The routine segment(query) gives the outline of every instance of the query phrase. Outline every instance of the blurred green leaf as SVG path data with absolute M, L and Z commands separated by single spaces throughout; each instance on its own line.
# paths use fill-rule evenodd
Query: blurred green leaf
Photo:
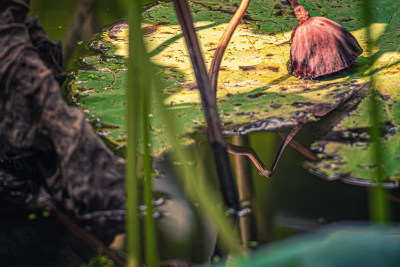
M 115 267 L 116 265 L 106 257 L 102 255 L 98 255 L 97 257 L 91 259 L 89 263 L 87 264 L 83 264 L 79 266 L 81 267 Z
M 364 266 L 378 266 L 393 267 L 398 266 L 400 259 L 400 237 L 398 229 L 377 229 L 365 227 L 361 227 L 358 225 L 353 227 L 334 227 L 298 237 L 291 238 L 281 242 L 276 243 L 254 253 L 246 260 L 236 262 L 235 266 L 239 266 L 254 267 L 258 266 L 291 267 L 312 267 L 316 266 L 321 267 Z

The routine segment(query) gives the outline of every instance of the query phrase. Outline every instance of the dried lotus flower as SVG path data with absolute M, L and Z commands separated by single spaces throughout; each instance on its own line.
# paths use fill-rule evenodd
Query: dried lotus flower
M 354 63 L 356 59 L 363 51 L 354 36 L 346 29 L 334 21 L 321 17 L 310 17 L 308 13 L 303 6 L 299 5 L 296 0 L 290 0 L 299 23 L 293 30 L 292 35 L 292 43 L 290 53 L 290 59 L 288 63 L 288 70 L 293 76 L 311 79 L 337 72 L 341 70 L 345 69 Z

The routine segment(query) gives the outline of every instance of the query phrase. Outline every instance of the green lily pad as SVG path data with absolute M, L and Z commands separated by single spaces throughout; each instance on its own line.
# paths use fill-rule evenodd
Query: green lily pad
M 361 74 L 363 56 L 349 69 L 328 77 L 312 81 L 295 78 L 287 73 L 286 64 L 289 57 L 291 28 L 297 24 L 290 7 L 279 1 L 259 1 L 251 2 L 244 21 L 237 28 L 226 51 L 219 77 L 218 104 L 224 132 L 228 134 L 245 134 L 252 131 L 263 130 L 275 130 L 296 125 L 300 121 L 304 122 L 315 121 L 361 91 L 366 80 Z M 123 147 L 126 138 L 124 122 L 125 113 L 126 63 L 128 41 L 127 36 L 128 31 L 126 23 L 120 22 L 99 35 L 89 46 L 95 53 L 79 59 L 83 69 L 75 71 L 74 76 L 69 83 L 70 96 L 85 112 L 99 133 L 112 143 Z M 143 12 L 145 39 L 150 57 L 155 66 L 160 92 L 168 109 L 178 121 L 175 131 L 184 138 L 184 143 L 195 142 L 189 136 L 205 127 L 200 100 L 189 58 L 180 29 L 175 17 L 172 3 L 161 3 Z M 235 7 L 233 1 L 215 1 L 204 0 L 191 2 L 191 6 L 198 33 L 203 49 L 206 64 L 210 64 L 216 46 Z M 157 114 L 149 114 L 152 133 L 151 141 L 153 154 L 158 155 L 169 147 L 164 134 L 164 125 Z M 345 21 L 365 51 L 366 40 L 364 29 L 360 28 L 360 18 Z M 354 1 L 341 1 L 341 3 L 326 2 L 323 10 L 352 15 L 347 5 Z M 383 38 L 388 21 L 378 20 L 371 28 L 375 38 Z M 377 56 L 375 68 L 381 68 L 381 56 Z M 308 3 L 309 7 L 320 4 L 316 1 Z M 376 47 L 376 54 L 383 49 Z M 396 58 L 399 53 L 393 52 Z M 312 7 L 310 13 L 314 12 Z
M 364 142 L 343 143 L 335 142 L 330 142 L 324 145 L 323 152 L 326 158 L 313 167 L 317 169 L 325 175 L 327 174 L 329 179 L 337 179 L 339 178 L 348 183 L 359 185 L 372 186 L 376 181 L 376 177 L 374 177 L 376 166 L 373 164 L 371 146 Z M 395 129 L 391 129 L 396 132 L 393 136 L 388 136 L 381 142 L 384 150 L 384 161 L 383 165 L 385 182 L 384 181 L 384 186 L 394 188 L 399 186 L 398 182 L 400 178 L 400 171 L 399 167 L 400 161 L 400 156 L 398 152 L 400 149 L 400 133 Z
M 316 142 L 313 149 L 319 151 L 320 161 L 315 163 L 308 162 L 307 165 L 311 170 L 330 180 L 340 179 L 351 184 L 371 186 L 376 182 L 376 177 L 374 177 L 376 167 L 373 163 L 372 156 L 372 148 L 369 142 L 369 137 L 368 130 L 371 126 L 371 121 L 369 109 L 369 100 L 367 97 L 358 105 L 356 109 L 343 118 L 338 124 L 333 127 L 333 132 L 329 134 L 336 137 Z M 378 99 L 381 112 L 380 121 L 384 135 L 382 141 L 384 160 L 383 167 L 384 169 L 385 187 L 398 187 L 400 178 L 400 156 L 398 152 L 400 151 L 400 135 L 399 131 L 400 121 L 400 111 L 399 107 L 400 95 L 398 91 L 400 78 L 399 74 L 400 70 L 400 65 L 390 67 L 385 72 L 393 72 L 397 75 L 384 75 L 378 77 L 376 84 L 377 89 L 381 95 Z
M 385 183 L 386 187 L 397 187 L 400 179 L 399 169 L 400 159 L 398 152 L 400 148 L 400 135 L 398 131 L 400 124 L 400 63 L 400 31 L 398 27 L 400 23 L 400 7 L 392 5 L 396 1 L 386 1 L 382 4 L 383 10 L 375 12 L 377 17 L 384 19 L 384 13 L 389 20 L 381 33 L 374 36 L 376 44 L 372 56 L 374 63 L 366 74 L 370 75 L 374 74 L 375 87 L 378 92 L 378 104 L 380 108 L 380 126 L 383 132 L 382 140 L 384 163 L 383 162 Z M 332 132 L 324 139 L 315 143 L 314 147 L 319 153 L 321 160 L 316 163 L 307 162 L 306 166 L 326 179 L 339 179 L 352 184 L 371 186 L 376 182 L 375 171 L 376 167 L 372 162 L 372 154 L 368 131 L 372 125 L 369 106 L 369 99 L 365 98 L 354 110 L 350 112 L 332 128 Z M 386 3 L 390 8 L 384 7 Z

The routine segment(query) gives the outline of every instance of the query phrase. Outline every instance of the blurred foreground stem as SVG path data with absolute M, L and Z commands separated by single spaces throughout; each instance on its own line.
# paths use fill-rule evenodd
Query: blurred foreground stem
M 239 218 L 239 224 L 243 247 L 246 253 L 248 249 L 253 247 L 253 244 L 258 243 L 257 232 L 257 227 L 255 217 L 256 213 L 256 205 L 252 181 L 251 170 L 251 165 L 248 158 L 238 155 L 233 155 L 234 161 L 234 166 L 235 170 L 238 189 L 240 206 L 241 213 L 244 212 Z M 239 146 L 249 146 L 249 137 L 244 135 L 235 135 L 232 139 L 232 144 Z
M 375 170 L 375 179 L 376 185 L 370 190 L 369 203 L 371 220 L 379 224 L 383 224 L 388 222 L 390 217 L 388 203 L 385 196 L 385 190 L 383 186 L 383 183 L 385 179 L 383 165 L 383 149 L 381 139 L 382 134 L 379 125 L 381 115 L 381 111 L 377 99 L 378 93 L 375 87 L 374 74 L 368 74 L 370 79 L 369 104 L 370 113 L 372 125 L 370 132 L 371 136 L 372 156 L 371 154 L 373 166 L 376 166 Z M 363 9 L 364 25 L 366 30 L 367 44 L 367 52 L 366 50 L 367 58 L 367 72 L 370 72 L 373 64 L 371 56 L 374 42 L 372 38 L 370 28 L 372 24 L 373 15 L 372 0 L 363 0 Z
M 139 266 L 141 262 L 140 257 L 141 253 L 140 236 L 140 225 L 138 209 L 139 202 L 138 197 L 137 151 L 140 128 L 141 112 L 140 107 L 141 93 L 144 89 L 145 79 L 145 71 L 144 67 L 146 63 L 145 48 L 142 38 L 141 25 L 141 1 L 128 1 L 129 39 L 128 77 L 126 126 L 128 137 L 127 143 L 126 158 L 127 162 L 126 167 L 126 187 L 127 201 L 126 222 L 127 252 L 128 256 L 127 261 L 127 266 L 131 267 L 135 267 Z
M 150 131 L 149 126 L 149 109 L 151 85 L 151 78 L 147 77 L 145 85 L 142 89 L 145 89 L 142 92 L 142 105 L 143 109 L 142 116 L 143 126 L 142 124 L 143 138 L 143 145 L 144 157 L 143 161 L 144 195 L 144 201 L 146 208 L 144 228 L 145 232 L 145 263 L 147 267 L 152 267 L 156 266 L 158 261 L 156 239 L 155 222 L 153 217 L 154 211 L 153 207 L 152 174 L 152 160 L 150 148 L 150 140 L 149 135 Z M 148 65 L 146 69 L 146 74 L 148 75 L 152 73 Z
M 186 0 L 174 0 L 173 2 L 178 19 L 182 29 L 183 34 L 189 53 L 199 89 L 204 115 L 207 125 L 209 141 L 214 153 L 215 160 L 223 198 L 229 213 L 235 222 L 237 219 L 237 213 L 239 206 L 237 194 L 227 151 L 227 143 L 222 133 L 220 120 L 217 107 L 216 99 L 213 93 L 203 57 L 194 26 L 190 8 Z

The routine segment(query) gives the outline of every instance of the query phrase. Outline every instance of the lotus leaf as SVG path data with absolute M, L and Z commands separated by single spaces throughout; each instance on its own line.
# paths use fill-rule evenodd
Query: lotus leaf
M 375 17 L 383 24 L 379 24 L 382 28 L 376 31 L 372 36 L 374 40 L 374 49 L 371 56 L 374 64 L 364 71 L 366 75 L 374 75 L 374 85 L 378 93 L 378 105 L 380 109 L 380 127 L 382 131 L 382 141 L 383 149 L 385 186 L 390 187 L 397 187 L 400 176 L 398 167 L 400 163 L 399 153 L 400 135 L 398 131 L 400 124 L 400 94 L 399 90 L 400 80 L 400 32 L 398 26 L 400 22 L 400 7 L 395 5 L 395 1 L 385 1 L 382 5 L 379 3 L 381 9 L 376 9 Z M 332 132 L 324 139 L 315 143 L 314 147 L 320 154 L 321 161 L 307 164 L 310 169 L 328 179 L 342 179 L 343 181 L 359 185 L 373 185 L 376 179 L 374 175 L 376 167 L 372 162 L 372 149 L 369 143 L 369 128 L 372 126 L 369 107 L 369 98 L 365 98 L 359 105 L 350 112 L 332 128 Z
M 289 56 L 291 29 L 297 23 L 290 6 L 283 2 L 274 0 L 266 1 L 256 0 L 251 3 L 244 19 L 235 32 L 224 56 L 219 77 L 218 98 L 218 106 L 225 134 L 243 134 L 258 130 L 276 130 L 296 125 L 300 121 L 315 121 L 359 92 L 366 80 L 364 73 L 369 70 L 363 68 L 364 55 L 348 70 L 317 80 L 303 80 L 287 74 L 286 65 Z M 126 61 L 128 40 L 127 35 L 128 31 L 126 23 L 120 21 L 102 33 L 88 46 L 95 52 L 80 59 L 81 69 L 76 71 L 74 77 L 69 83 L 70 96 L 86 113 L 88 117 L 98 129 L 99 133 L 112 143 L 123 146 L 126 138 L 124 124 L 125 111 Z M 194 142 L 189 136 L 205 126 L 200 100 L 189 58 L 180 29 L 174 14 L 172 3 L 162 2 L 143 12 L 145 39 L 150 57 L 153 64 L 159 90 L 168 109 L 177 120 L 176 131 L 185 138 L 184 143 Z M 206 64 L 210 63 L 219 39 L 236 6 L 233 1 L 219 1 L 204 0 L 190 2 L 203 50 Z M 339 22 L 352 31 L 365 51 L 366 42 L 365 31 L 361 26 L 356 1 L 324 2 L 321 8 L 319 1 L 310 1 L 306 6 L 312 15 L 327 15 Z M 151 143 L 154 155 L 158 155 L 170 146 L 165 139 L 163 123 L 153 111 L 149 116 L 151 120 L 152 139 Z M 380 13 L 395 8 L 395 1 L 386 1 L 382 6 L 372 27 L 372 32 L 377 39 L 388 38 L 387 33 L 389 19 Z M 375 47 L 377 55 L 374 67 L 376 71 L 389 61 L 381 47 Z M 393 45 L 388 44 L 384 47 L 393 54 L 394 61 L 398 56 Z M 356 7 L 352 11 L 348 5 Z M 341 22 L 338 16 L 343 16 Z

